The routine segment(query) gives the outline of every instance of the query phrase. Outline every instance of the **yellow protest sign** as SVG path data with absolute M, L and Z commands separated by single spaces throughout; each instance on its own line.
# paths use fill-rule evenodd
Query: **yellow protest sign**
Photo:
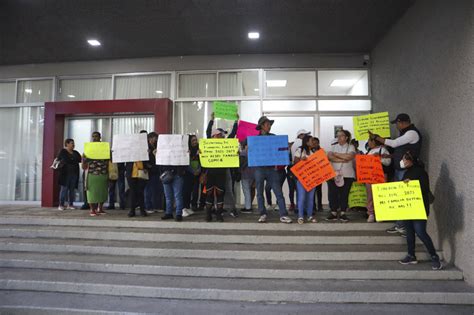
M 365 184 L 354 182 L 353 182 L 349 193 L 348 202 L 349 208 L 360 207 L 367 207 L 367 192 Z
M 200 154 L 199 154 L 202 167 L 209 168 L 228 168 L 239 167 L 239 156 L 238 152 L 239 146 L 238 139 L 200 139 L 199 144 Z
M 390 137 L 390 127 L 389 116 L 388 112 L 382 112 L 373 114 L 366 115 L 353 117 L 354 135 L 355 139 L 360 140 L 367 140 L 369 136 L 368 131 L 369 129 L 373 134 L 377 134 L 385 138 Z
M 377 221 L 413 220 L 426 220 L 427 218 L 419 181 L 417 180 L 412 180 L 407 183 L 403 182 L 395 182 L 379 184 L 373 184 L 372 189 L 375 214 Z
M 88 142 L 84 144 L 84 155 L 89 159 L 105 160 L 110 159 L 110 144 L 107 142 Z

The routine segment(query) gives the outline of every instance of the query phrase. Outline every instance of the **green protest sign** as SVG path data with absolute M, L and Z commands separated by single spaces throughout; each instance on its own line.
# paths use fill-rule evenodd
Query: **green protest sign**
M 229 120 L 237 120 L 238 118 L 237 113 L 238 115 L 238 105 L 235 103 L 226 102 L 214 101 L 213 104 L 213 109 L 215 116 L 215 118 L 219 118 Z

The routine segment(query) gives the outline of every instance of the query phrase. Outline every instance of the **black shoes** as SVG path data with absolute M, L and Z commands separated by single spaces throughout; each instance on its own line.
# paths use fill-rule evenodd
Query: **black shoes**
M 176 215 L 175 221 L 179 222 L 183 221 L 183 216 L 181 215 Z
M 163 220 L 166 220 L 173 219 L 173 215 L 171 214 L 166 214 L 160 218 Z
M 128 212 L 127 216 L 130 217 L 135 217 L 135 212 L 136 211 L 132 210 Z

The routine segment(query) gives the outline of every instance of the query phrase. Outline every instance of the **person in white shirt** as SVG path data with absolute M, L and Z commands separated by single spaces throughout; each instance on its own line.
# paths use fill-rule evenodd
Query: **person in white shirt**
M 348 222 L 349 220 L 345 214 L 345 212 L 348 206 L 348 197 L 350 189 L 355 178 L 354 159 L 356 153 L 354 146 L 350 145 L 351 133 L 346 130 L 339 130 L 337 133 L 337 142 L 331 146 L 330 150 L 328 150 L 328 157 L 336 173 L 336 177 L 327 182 L 329 193 L 329 203 L 331 214 L 325 219 L 328 221 L 334 221 L 338 219 L 338 211 L 340 211 L 339 220 L 343 222 Z
M 386 147 L 381 143 L 373 138 L 369 138 L 368 141 L 369 150 L 367 154 L 372 155 L 380 156 L 382 165 L 386 167 L 390 166 L 391 162 L 390 154 Z M 368 218 L 366 222 L 371 223 L 375 222 L 375 218 L 373 198 L 372 191 L 372 184 L 365 184 L 367 192 L 367 210 Z M 385 181 L 387 181 L 387 175 L 385 172 Z M 377 136 L 379 135 L 374 135 Z

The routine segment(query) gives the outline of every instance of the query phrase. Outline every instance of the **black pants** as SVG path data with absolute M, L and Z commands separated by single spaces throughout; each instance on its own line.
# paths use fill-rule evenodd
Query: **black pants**
M 145 211 L 144 195 L 144 191 L 147 181 L 142 179 L 135 178 L 131 178 L 129 181 L 130 192 L 131 196 L 131 211 L 134 211 L 136 205 L 138 205 L 140 209 L 140 211 Z
M 193 208 L 197 208 L 200 195 L 200 186 L 199 177 L 187 172 L 184 177 L 183 196 L 183 206 L 188 209 Z M 201 200 L 200 204 L 204 206 L 204 200 Z
M 339 208 L 339 210 L 343 212 L 347 210 L 348 206 L 348 198 L 349 194 L 354 178 L 348 178 L 344 177 L 344 185 L 341 187 L 337 187 L 334 180 L 330 180 L 326 183 L 328 184 L 329 205 L 332 212 L 337 212 Z
M 322 209 L 322 184 L 317 186 L 316 187 L 314 201 L 314 209 L 318 209 L 318 210 Z
M 286 177 L 289 190 L 289 196 L 290 202 L 293 206 L 295 204 L 294 199 L 296 191 L 296 178 L 290 176 L 290 172 L 289 170 L 286 176 Z

